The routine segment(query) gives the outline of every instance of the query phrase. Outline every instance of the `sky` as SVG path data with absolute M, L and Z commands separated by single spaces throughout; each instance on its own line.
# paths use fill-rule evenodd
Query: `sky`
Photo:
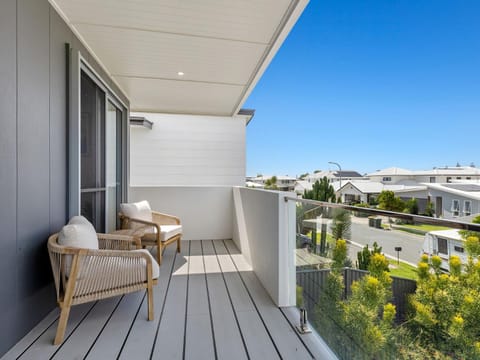
M 247 175 L 298 175 L 316 170 L 338 169 L 328 161 L 338 162 L 344 170 L 355 170 L 363 174 L 393 166 L 415 170 L 427 170 L 436 167 L 474 164 L 480 166 L 479 146 L 480 132 L 480 0 L 310 0 L 309 4 L 247 100 L 243 107 L 256 109 L 256 113 L 247 128 Z

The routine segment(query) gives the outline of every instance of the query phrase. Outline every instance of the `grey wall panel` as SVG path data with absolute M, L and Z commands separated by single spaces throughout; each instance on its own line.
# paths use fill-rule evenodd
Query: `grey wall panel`
M 50 150 L 50 233 L 58 232 L 67 220 L 67 110 L 67 91 L 66 54 L 65 43 L 71 43 L 73 35 L 68 27 L 54 9 L 50 7 Z
M 46 241 L 50 233 L 58 231 L 67 219 L 67 197 L 68 193 L 67 178 L 67 156 L 68 138 L 67 133 L 66 72 L 65 43 L 71 43 L 74 51 L 80 50 L 83 56 L 90 64 L 94 64 L 92 57 L 46 0 L 0 0 L 0 7 L 0 167 L 0 226 L 2 230 L 0 240 L 0 356 L 36 325 L 56 304 L 51 271 L 46 246 Z
M 0 176 L 0 229 L 2 229 L 0 239 L 0 355 L 8 349 L 8 344 L 15 339 L 10 328 L 10 320 L 14 320 L 16 299 L 15 295 L 16 279 L 13 275 L 16 268 L 16 37 L 15 33 L 16 25 L 16 0 L 2 0 L 0 7 L 0 93 L 0 163 L 1 167 Z
M 52 306 L 49 300 L 39 295 L 43 288 L 51 284 L 51 273 L 46 246 L 50 228 L 50 200 L 49 191 L 50 187 L 49 160 L 49 56 L 49 5 L 47 1 L 29 0 L 18 0 L 17 5 L 17 51 L 18 55 L 17 112 L 18 131 L 17 146 L 17 182 L 18 186 L 17 209 L 17 249 L 18 253 L 17 266 L 17 303 L 23 313 L 18 322 L 19 327 L 29 327 L 35 320 L 39 321 Z M 33 301 L 36 307 L 30 306 Z

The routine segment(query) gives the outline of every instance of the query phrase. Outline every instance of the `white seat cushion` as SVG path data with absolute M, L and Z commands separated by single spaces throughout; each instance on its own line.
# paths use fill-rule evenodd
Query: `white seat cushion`
M 182 234 L 182 226 L 180 225 L 161 225 L 160 228 L 161 228 L 160 233 L 160 239 L 161 241 L 165 241 L 179 234 Z
M 152 261 L 152 277 L 153 279 L 157 279 L 158 278 L 160 273 L 160 269 L 158 264 L 157 262 L 148 250 L 144 249 L 136 249 L 138 250 L 133 250 L 131 251 L 137 252 L 141 252 L 145 253 L 149 255 Z

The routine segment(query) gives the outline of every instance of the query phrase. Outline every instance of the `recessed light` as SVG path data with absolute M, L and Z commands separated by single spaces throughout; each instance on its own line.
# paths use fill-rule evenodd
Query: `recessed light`
M 180 71 L 176 74 L 178 74 L 178 76 L 184 76 L 184 72 Z

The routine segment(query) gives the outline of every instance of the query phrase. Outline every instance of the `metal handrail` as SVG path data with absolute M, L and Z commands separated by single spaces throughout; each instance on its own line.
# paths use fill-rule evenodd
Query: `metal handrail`
M 314 200 L 298 198 L 290 196 L 284 196 L 285 201 L 292 201 L 319 206 L 333 208 L 339 208 L 351 211 L 355 211 L 365 213 L 372 215 L 393 217 L 424 224 L 436 225 L 471 231 L 480 232 L 480 224 L 469 223 L 453 220 L 435 218 L 426 216 L 409 214 L 389 211 L 379 209 L 365 208 L 335 203 L 325 202 Z

